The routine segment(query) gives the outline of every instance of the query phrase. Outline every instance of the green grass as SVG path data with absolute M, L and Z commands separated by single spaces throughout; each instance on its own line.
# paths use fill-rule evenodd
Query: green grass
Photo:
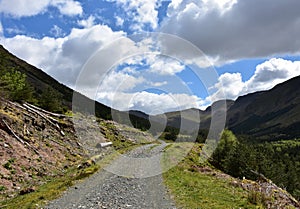
M 210 209 L 217 208 L 215 209 L 242 208 L 256 208 L 253 204 L 249 203 L 247 193 L 241 189 L 236 187 L 231 186 L 226 180 L 219 179 L 213 176 L 196 172 L 192 172 L 178 167 L 174 167 L 164 174 L 165 183 L 171 191 L 175 198 L 176 203 L 181 207 L 190 209 L 197 208 L 206 209 L 204 208 Z
M 199 144 L 194 146 L 189 154 L 180 163 L 163 174 L 164 181 L 175 201 L 178 206 L 184 208 L 192 209 L 196 208 L 207 209 L 249 208 L 258 208 L 249 202 L 248 193 L 241 188 L 231 185 L 229 179 L 225 179 L 218 178 L 210 174 L 201 173 L 192 169 L 192 166 L 199 166 L 199 150 L 201 150 L 202 145 Z M 206 167 L 207 165 L 201 165 Z

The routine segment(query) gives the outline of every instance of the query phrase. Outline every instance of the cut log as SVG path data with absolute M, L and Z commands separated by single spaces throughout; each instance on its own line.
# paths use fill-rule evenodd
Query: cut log
M 27 145 L 27 147 L 33 149 L 36 154 L 41 155 L 38 151 L 39 150 L 37 150 L 27 142 L 21 139 L 13 130 L 3 118 L 2 121 L 7 128 L 14 137 L 21 143 L 25 145 Z
M 26 105 L 32 108 L 44 113 L 45 114 L 52 115 L 50 116 L 61 118 L 68 118 L 70 117 L 62 114 L 60 114 L 51 112 L 38 107 L 28 103 L 25 103 Z
M 111 142 L 106 142 L 104 143 L 99 143 L 102 149 L 103 148 L 108 147 L 108 146 L 112 146 L 114 144 Z
M 2 120 L 2 121 L 11 134 L 17 139 L 20 143 L 25 144 L 25 143 L 20 137 L 15 134 L 15 133 L 10 127 L 7 122 L 3 119 Z
M 32 105 L 29 106 L 26 102 L 25 104 L 22 105 L 27 109 L 27 110 L 39 115 L 41 117 L 44 119 L 59 131 L 62 136 L 66 136 L 65 135 L 63 131 L 62 132 L 60 126 L 58 124 L 58 120 L 55 119 L 50 116 L 47 115 L 42 112 L 31 107 Z

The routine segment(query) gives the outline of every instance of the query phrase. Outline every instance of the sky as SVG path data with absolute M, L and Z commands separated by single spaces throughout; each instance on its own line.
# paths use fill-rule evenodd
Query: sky
M 140 110 L 150 114 L 154 114 L 190 108 L 204 109 L 216 101 L 222 99 L 235 99 L 249 93 L 271 89 L 276 85 L 300 74 L 300 0 L 126 0 L 87 0 L 83 1 L 71 0 L 0 0 L 0 44 L 18 57 L 39 68 L 62 83 L 100 102 L 120 110 Z

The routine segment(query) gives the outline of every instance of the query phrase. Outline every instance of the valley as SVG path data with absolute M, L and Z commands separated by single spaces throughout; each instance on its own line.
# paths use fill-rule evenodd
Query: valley
M 95 114 L 88 111 L 75 111 L 84 109 L 85 105 L 94 102 L 88 98 L 59 83 L 45 73 L 14 56 L 2 47 L 0 48 L 1 88 L 0 126 L 0 172 L 0 208 L 158 208 L 299 208 L 299 178 L 300 166 L 299 152 L 300 148 L 299 137 L 299 76 L 279 85 L 268 91 L 242 96 L 235 101 L 227 100 L 227 122 L 217 149 L 209 159 L 201 161 L 205 154 L 202 149 L 205 143 L 211 119 L 212 109 L 217 113 L 219 107 L 218 101 L 205 110 L 191 109 L 175 112 L 166 113 L 167 126 L 159 136 L 155 127 L 159 127 L 164 115 L 148 115 L 139 111 L 122 111 L 114 110 L 95 101 Z M 181 123 L 190 124 L 186 127 L 199 127 L 196 116 L 199 112 L 201 129 L 185 130 L 184 134 L 178 135 Z M 72 97 L 74 93 L 79 99 L 72 110 Z M 13 88 L 24 82 L 24 89 Z M 19 77 L 17 84 L 10 78 Z M 122 120 L 128 115 L 130 121 Z M 14 85 L 8 86 L 9 81 Z

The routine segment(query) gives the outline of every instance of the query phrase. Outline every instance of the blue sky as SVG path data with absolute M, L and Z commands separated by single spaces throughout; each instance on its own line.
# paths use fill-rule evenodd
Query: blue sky
M 276 85 L 300 74 L 300 44 L 299 40 L 300 30 L 300 1 L 296 0 L 283 1 L 279 0 L 202 0 L 91 0 L 82 1 L 70 0 L 28 0 L 0 0 L 0 44 L 19 57 L 40 68 L 61 82 L 101 102 L 121 110 L 136 109 L 152 114 L 194 107 L 204 109 L 213 102 L 220 99 L 233 99 L 252 92 L 270 89 Z M 97 60 L 97 65 L 90 64 L 92 59 Z M 146 34 L 153 31 L 152 35 Z

